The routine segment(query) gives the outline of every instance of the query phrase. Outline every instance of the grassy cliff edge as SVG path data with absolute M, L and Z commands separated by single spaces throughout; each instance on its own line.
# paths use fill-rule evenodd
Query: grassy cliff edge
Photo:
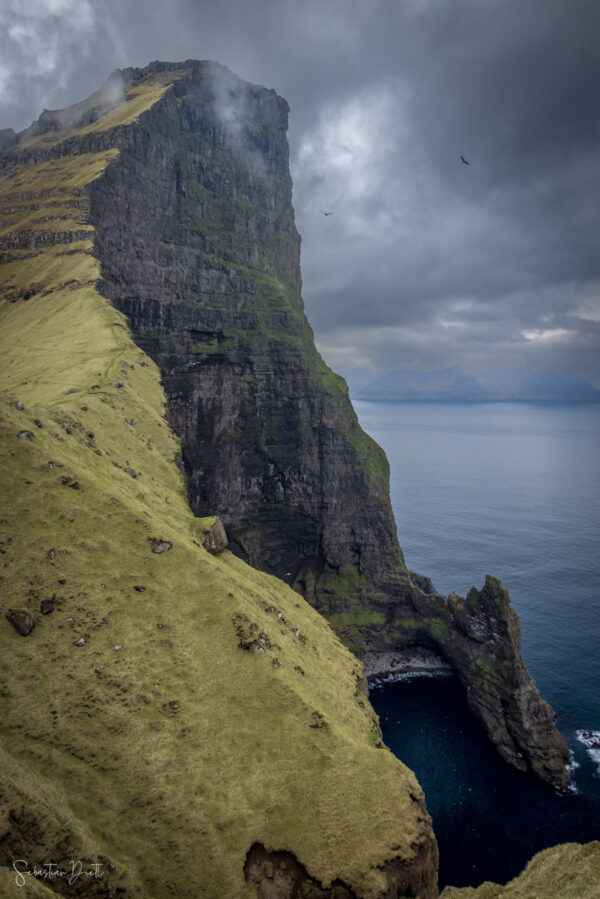
M 117 149 L 22 165 L 9 164 L 1 171 L 2 251 L 0 317 L 2 514 L 2 757 L 0 862 L 9 869 L 17 857 L 39 866 L 77 859 L 102 863 L 103 878 L 57 879 L 52 886 L 65 895 L 113 895 L 118 886 L 129 896 L 253 896 L 263 881 L 285 880 L 284 867 L 274 873 L 268 855 L 250 870 L 247 859 L 253 846 L 287 852 L 297 861 L 307 897 L 343 887 L 349 895 L 435 895 L 437 853 L 421 791 L 413 775 L 381 743 L 376 717 L 361 690 L 363 670 L 313 608 L 279 580 L 251 569 L 227 551 L 214 557 L 202 543 L 214 519 L 196 519 L 189 509 L 178 461 L 179 445 L 168 424 L 158 369 L 132 341 L 125 319 L 97 293 L 98 264 L 91 254 L 93 231 L 86 220 L 86 187 L 116 157 Z M 33 617 L 35 628 L 25 637 L 6 618 L 13 610 Z M 13 873 L 2 872 L 4 895 L 24 895 Z M 48 892 L 29 877 L 31 896 Z M 147 90 L 160 94 L 151 78 Z
M 598 895 L 598 885 L 600 881 L 600 842 L 595 841 L 585 845 L 570 843 L 550 848 L 536 854 L 521 874 L 504 886 L 487 882 L 476 888 L 464 888 L 460 889 L 448 887 L 441 893 L 442 899 L 538 899 L 595 899 Z
M 170 428 L 158 368 L 132 340 L 126 319 L 98 293 L 99 265 L 92 253 L 95 234 L 89 219 L 89 186 L 118 158 L 119 130 L 152 108 L 186 68 L 154 72 L 109 109 L 102 94 L 83 105 L 88 121 L 69 130 L 32 131 L 22 143 L 23 158 L 0 164 L 0 281 L 0 457 L 2 492 L 0 548 L 3 669 L 0 681 L 0 892 L 6 896 L 236 897 L 250 896 L 365 897 L 436 896 L 437 851 L 420 788 L 413 774 L 382 746 L 376 717 L 364 695 L 364 671 L 323 620 L 297 593 L 275 578 L 252 569 L 227 551 L 212 556 L 203 542 L 215 518 L 195 518 L 188 507 L 180 464 L 180 446 Z M 592 897 L 599 878 L 600 844 L 546 849 L 512 884 L 443 893 L 477 897 Z M 51 862 L 71 872 L 71 859 L 101 865 L 102 877 L 16 880 L 15 859 L 42 867 Z M 371 622 L 348 610 L 333 622 L 356 631 Z M 358 432 L 359 451 L 379 466 L 385 464 Z M 363 587 L 351 569 L 342 573 L 344 590 Z M 5 616 L 17 622 L 34 628 L 23 637 Z M 90 135 L 105 142 L 101 151 L 85 141 Z

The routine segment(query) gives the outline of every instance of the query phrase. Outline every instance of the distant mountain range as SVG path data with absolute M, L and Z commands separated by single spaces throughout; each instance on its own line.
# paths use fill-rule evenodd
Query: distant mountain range
M 364 371 L 347 372 L 347 379 L 354 398 L 365 401 L 392 402 L 488 403 L 493 402 L 515 402 L 549 404 L 575 404 L 600 402 L 600 391 L 586 380 L 548 372 L 510 371 L 472 374 L 460 372 L 456 367 L 432 372 L 396 370 L 369 381 Z

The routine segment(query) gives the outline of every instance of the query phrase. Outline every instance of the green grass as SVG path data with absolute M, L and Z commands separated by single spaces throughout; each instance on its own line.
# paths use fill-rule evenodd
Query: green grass
M 477 888 L 447 889 L 443 892 L 444 899 L 598 899 L 600 883 L 600 842 L 595 841 L 584 845 L 569 843 L 547 849 L 535 855 L 521 874 L 504 886 L 488 882 Z
M 335 613 L 327 617 L 328 621 L 336 631 L 345 627 L 359 627 L 367 625 L 379 625 L 385 623 L 385 616 L 383 613 L 374 611 L 370 609 L 361 609 L 354 612 L 340 613 Z
M 357 594 L 372 593 L 372 587 L 369 581 L 361 574 L 357 565 L 350 565 L 335 571 L 331 570 L 322 575 L 320 582 L 321 589 L 349 602 L 356 601 Z
M 483 675 L 485 679 L 491 682 L 499 680 L 499 675 L 495 668 L 483 657 L 477 657 L 475 661 L 476 666 Z
M 409 617 L 405 617 L 397 620 L 397 626 L 408 630 L 412 629 L 416 629 L 422 627 L 422 622 L 418 622 L 415 618 Z
M 43 150 L 52 148 L 67 138 L 80 138 L 90 134 L 105 132 L 120 126 L 124 126 L 132 123 L 148 110 L 161 98 L 172 83 L 183 76 L 188 71 L 183 69 L 175 72 L 157 73 L 148 76 L 126 92 L 123 102 L 103 115 L 95 123 L 70 129 L 54 131 L 32 137 L 23 142 L 21 146 L 25 148 L 34 148 Z M 89 99 L 93 101 L 95 94 Z
M 365 898 L 381 895 L 386 881 L 381 867 L 396 855 L 411 860 L 430 828 L 413 797 L 423 796 L 413 774 L 384 748 L 375 748 L 376 715 L 356 689 L 363 669 L 325 622 L 299 595 L 277 580 L 250 568 L 228 552 L 214 558 L 202 548 L 202 537 L 214 519 L 195 519 L 187 504 L 182 476 L 175 462 L 180 446 L 165 421 L 165 400 L 157 368 L 133 343 L 125 320 L 95 290 L 98 267 L 88 242 L 12 251 L 0 279 L 0 460 L 1 480 L 0 627 L 3 663 L 0 685 L 0 823 L 14 838 L 13 816 L 26 812 L 19 849 L 34 863 L 105 859 L 115 866 L 107 878 L 129 896 L 254 897 L 242 874 L 247 850 L 255 842 L 290 851 L 324 884 L 340 877 Z M 115 157 L 112 150 L 4 172 L 1 204 L 13 204 L 15 193 L 69 199 Z M 30 610 L 37 622 L 30 637 L 19 636 L 4 617 L 9 608 Z M 268 632 L 266 652 L 257 655 L 239 648 L 239 621 L 253 633 Z M 2 896 L 48 895 L 42 883 L 22 890 L 1 870 Z M 151 536 L 171 541 L 173 548 L 162 555 L 151 552 Z M 40 603 L 54 600 L 54 612 L 42 616 Z M 29 226 L 31 205 L 24 204 L 23 220 Z M 32 285 L 37 291 L 26 301 L 22 297 Z M 320 715 L 326 726 L 311 727 Z
M 4 897 L 20 897 L 20 899 L 56 899 L 57 893 L 47 885 L 44 880 L 22 874 L 17 886 L 17 872 L 23 872 L 23 867 L 17 865 L 17 871 L 0 868 L 0 894 Z
M 270 339 L 291 341 L 302 350 L 313 342 L 307 338 L 312 336 L 303 313 L 302 307 L 296 292 L 281 280 L 267 273 L 237 263 L 235 272 L 244 280 L 253 296 L 253 302 L 249 303 L 248 310 L 256 315 L 260 336 Z
M 363 647 L 365 635 L 372 628 L 380 629 L 386 622 L 385 614 L 367 606 L 368 601 L 376 598 L 372 585 L 360 572 L 357 565 L 351 565 L 336 571 L 329 571 L 322 575 L 318 582 L 319 603 L 328 622 L 345 644 L 355 652 L 360 652 Z
M 448 624 L 443 619 L 439 618 L 431 618 L 427 620 L 427 624 L 436 637 L 443 639 L 448 632 Z
M 133 344 L 126 322 L 95 290 L 99 271 L 90 240 L 8 250 L 0 274 L 0 464 L 1 475 L 0 620 L 3 665 L 0 677 L 0 886 L 3 898 L 55 896 L 42 881 L 16 885 L 11 850 L 35 864 L 104 861 L 107 881 L 130 897 L 252 897 L 257 893 L 242 877 L 246 852 L 254 842 L 291 851 L 324 885 L 339 877 L 365 899 L 385 894 L 384 864 L 395 857 L 411 860 L 430 828 L 416 801 L 423 795 L 412 773 L 378 743 L 376 715 L 356 688 L 364 670 L 318 614 L 282 582 L 251 569 L 228 552 L 214 558 L 203 549 L 201 540 L 215 518 L 197 519 L 190 513 L 177 460 L 180 446 L 167 425 L 165 400 L 156 366 Z M 79 199 L 117 154 L 117 149 L 0 170 L 0 210 L 7 234 L 18 230 L 69 231 L 83 214 Z M 520 880 L 504 888 L 486 884 L 472 896 L 592 898 L 598 878 L 598 843 L 585 847 L 560 847 L 536 857 Z M 164 94 L 169 79 L 155 77 L 133 89 L 127 102 L 89 127 L 32 138 L 28 145 L 42 150 L 70 137 L 117 128 L 135 120 Z M 299 312 L 288 289 L 266 275 L 257 286 L 257 304 L 267 339 L 277 335 L 269 322 L 284 313 L 292 324 Z M 339 626 L 357 634 L 380 618 L 351 605 L 364 587 L 357 569 L 345 569 L 328 584 L 337 598 L 349 598 L 350 611 L 340 613 Z M 387 465 L 352 418 L 347 432 L 367 475 L 385 488 Z M 334 398 L 347 390 L 316 353 L 307 357 L 310 370 Z M 30 610 L 37 622 L 31 636 L 21 638 L 4 617 L 9 608 Z M 247 652 L 238 643 L 265 631 L 262 654 Z M 151 552 L 150 537 L 171 541 L 173 549 L 161 555 Z M 52 598 L 55 610 L 42 616 L 39 604 Z
M 118 149 L 111 149 L 96 153 L 88 153 L 48 160 L 25 166 L 8 165 L 2 170 L 2 178 L 0 182 L 0 201 L 3 207 L 3 220 L 6 214 L 15 215 L 9 210 L 4 209 L 7 202 L 41 198 L 47 200 L 50 196 L 56 201 L 70 197 L 80 191 L 103 172 L 109 162 L 118 155 Z M 19 228 L 26 226 L 29 220 L 27 214 L 17 220 Z M 60 132 L 52 132 L 56 136 Z

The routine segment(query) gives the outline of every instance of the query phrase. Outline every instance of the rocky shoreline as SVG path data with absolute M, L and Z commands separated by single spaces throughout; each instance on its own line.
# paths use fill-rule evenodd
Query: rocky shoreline
M 417 647 L 403 650 L 370 653 L 363 661 L 365 672 L 369 685 L 384 682 L 388 682 L 406 676 L 428 675 L 433 676 L 438 675 L 442 676 L 456 673 L 452 665 L 433 649 L 429 649 Z

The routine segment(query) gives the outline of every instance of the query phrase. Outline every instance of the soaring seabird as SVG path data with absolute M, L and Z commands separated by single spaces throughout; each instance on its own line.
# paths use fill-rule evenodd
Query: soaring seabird
M 460 160 L 461 158 L 461 163 L 468 165 L 470 165 L 470 164 L 461 153 Z
M 336 214 L 335 213 L 331 212 L 326 212 L 322 210 L 319 211 L 321 211 L 323 215 L 327 216 L 332 215 Z

